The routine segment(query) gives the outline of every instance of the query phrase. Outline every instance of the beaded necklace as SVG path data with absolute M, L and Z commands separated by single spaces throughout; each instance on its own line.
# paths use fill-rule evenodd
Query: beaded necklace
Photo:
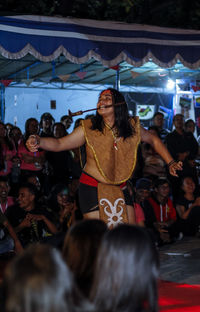
M 117 142 L 122 138 L 118 137 L 118 131 L 116 127 L 111 127 L 107 124 L 104 122 L 105 126 L 110 130 L 113 137 L 114 143 L 113 141 L 113 145 L 116 151 L 118 150 L 117 143 Z

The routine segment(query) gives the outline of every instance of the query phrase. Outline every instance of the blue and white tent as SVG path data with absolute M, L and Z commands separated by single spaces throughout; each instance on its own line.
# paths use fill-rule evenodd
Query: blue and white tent
M 96 91 L 101 87 L 107 85 L 115 86 L 120 80 L 121 88 L 127 86 L 138 91 L 139 87 L 153 91 L 157 88 L 157 93 L 164 89 L 168 78 L 180 80 L 184 88 L 185 80 L 192 81 L 200 80 L 200 31 L 157 27 L 145 25 L 129 24 L 118 22 L 99 21 L 82 19 L 38 16 L 0 16 L 0 62 L 1 102 L 1 116 L 5 116 L 3 107 L 5 86 L 18 87 L 38 88 L 40 83 L 46 87 L 50 83 L 52 88 L 60 88 L 64 89 L 67 81 L 67 89 L 74 90 L 75 86 L 84 89 L 86 84 L 94 87 Z
M 92 58 L 100 62 L 105 66 L 110 67 L 117 65 L 124 61 L 136 67 L 141 66 L 150 60 L 162 68 L 169 68 L 175 65 L 178 61 L 188 68 L 195 69 L 200 66 L 200 31 L 196 30 L 189 30 L 166 28 L 144 25 L 128 24 L 117 22 L 110 22 L 69 18 L 65 18 L 34 16 L 0 16 L 0 54 L 7 59 L 16 60 L 25 57 L 28 53 L 43 62 L 49 62 L 54 60 L 63 54 L 71 63 L 83 64 Z

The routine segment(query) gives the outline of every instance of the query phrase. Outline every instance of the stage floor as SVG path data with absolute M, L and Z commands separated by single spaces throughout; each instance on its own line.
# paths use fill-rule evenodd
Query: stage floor
M 178 241 L 172 244 L 169 244 L 161 247 L 159 251 L 160 257 L 160 279 L 167 281 L 175 282 L 180 283 L 185 283 L 193 285 L 200 285 L 200 238 L 194 237 L 185 237 L 180 241 Z

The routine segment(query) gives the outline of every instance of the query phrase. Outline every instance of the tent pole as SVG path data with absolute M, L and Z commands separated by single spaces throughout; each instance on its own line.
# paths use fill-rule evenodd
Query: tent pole
M 1 111 L 0 114 L 1 114 L 0 117 L 1 121 L 4 122 L 5 114 L 5 87 L 2 83 L 1 85 L 1 91 L 0 106 Z
M 116 76 L 115 89 L 118 90 L 119 90 L 120 86 L 120 80 L 119 69 L 117 69 L 116 72 Z

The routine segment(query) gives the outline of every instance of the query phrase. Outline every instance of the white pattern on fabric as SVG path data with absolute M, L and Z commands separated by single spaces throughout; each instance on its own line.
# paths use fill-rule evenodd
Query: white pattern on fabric
M 115 200 L 114 205 L 107 199 L 106 198 L 102 198 L 100 201 L 100 205 L 103 206 L 105 206 L 104 209 L 105 214 L 108 216 L 108 224 L 107 222 L 108 227 L 112 226 L 114 227 L 119 224 L 122 223 L 123 217 L 121 217 L 121 216 L 123 212 L 123 206 L 120 206 L 125 204 L 125 202 L 123 198 L 119 198 Z M 121 208 L 119 212 L 117 212 L 117 207 Z M 116 220 L 113 219 L 116 218 Z M 106 206 L 104 205 L 107 204 Z M 121 202 L 121 204 L 119 203 Z

